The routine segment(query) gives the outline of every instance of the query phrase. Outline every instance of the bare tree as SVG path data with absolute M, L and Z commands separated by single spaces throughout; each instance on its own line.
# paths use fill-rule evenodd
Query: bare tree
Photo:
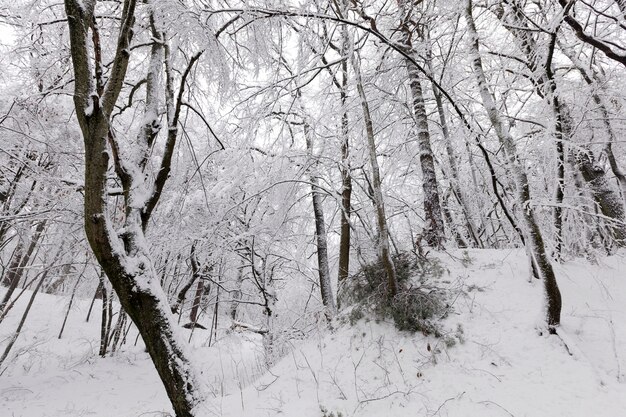
M 200 55 L 193 56 L 183 75 L 176 102 L 174 96 L 173 73 L 166 55 L 165 39 L 152 22 L 152 42 L 146 88 L 144 127 L 136 141 L 138 161 L 121 154 L 119 138 L 112 128 L 111 115 L 120 94 L 126 75 L 130 57 L 130 47 L 135 19 L 136 0 L 125 0 L 120 18 L 114 57 L 105 82 L 102 55 L 103 42 L 94 13 L 97 1 L 65 0 L 65 7 L 68 18 L 74 76 L 74 102 L 77 118 L 83 135 L 85 150 L 85 184 L 84 211 L 86 235 L 97 260 L 105 272 L 119 298 L 121 304 L 140 332 L 178 417 L 192 416 L 194 407 L 201 399 L 199 380 L 189 359 L 184 342 L 177 336 L 176 325 L 151 260 L 145 237 L 145 229 L 162 192 L 170 170 L 171 159 L 177 136 L 182 93 L 189 70 Z M 158 107 L 159 81 L 164 63 L 166 68 L 167 137 L 164 154 L 155 179 L 150 183 L 144 172 L 150 150 L 159 131 L 159 111 Z M 124 190 L 125 221 L 122 230 L 115 230 L 107 206 L 107 172 L 111 164 L 110 155 Z

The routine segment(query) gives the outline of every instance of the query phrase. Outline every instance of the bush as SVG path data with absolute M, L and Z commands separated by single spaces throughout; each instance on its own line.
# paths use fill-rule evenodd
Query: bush
M 443 290 L 432 288 L 428 290 L 417 288 L 411 288 L 400 291 L 393 299 L 388 308 L 389 314 L 393 319 L 398 330 L 414 332 L 421 332 L 426 335 L 430 335 L 441 336 L 438 322 L 447 312 L 448 304 L 445 302 L 446 296 Z
M 408 253 L 404 253 L 393 257 L 398 282 L 398 292 L 392 300 L 388 299 L 386 292 L 386 273 L 381 261 L 363 267 L 359 272 L 344 282 L 340 288 L 339 295 L 340 305 L 353 307 L 349 314 L 348 319 L 352 325 L 368 313 L 376 319 L 392 318 L 398 330 L 418 332 L 439 337 L 441 333 L 438 321 L 446 315 L 448 307 L 446 291 L 434 285 L 434 281 L 443 276 L 445 269 L 437 259 L 417 258 Z

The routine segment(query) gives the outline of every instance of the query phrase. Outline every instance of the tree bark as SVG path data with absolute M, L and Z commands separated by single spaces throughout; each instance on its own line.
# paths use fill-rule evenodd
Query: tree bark
M 322 302 L 324 306 L 326 318 L 330 321 L 336 314 L 336 307 L 331 284 L 329 267 L 326 228 L 324 217 L 322 195 L 322 191 L 319 185 L 319 180 L 317 170 L 317 162 L 314 158 L 313 152 L 312 133 L 309 125 L 305 121 L 304 128 L 304 133 L 311 167 L 310 172 L 311 191 L 316 233 L 317 261 L 318 276 Z
M 618 197 L 611 187 L 604 169 L 597 163 L 591 150 L 581 151 L 574 154 L 574 159 L 585 181 L 590 188 L 593 197 L 602 214 L 606 217 L 614 220 L 609 226 L 613 240 L 620 247 L 626 246 L 626 225 L 624 222 L 625 215 L 623 202 Z
M 349 136 L 349 121 L 347 105 L 348 91 L 348 62 L 347 55 L 350 49 L 350 42 L 347 25 L 343 24 L 341 30 L 341 55 L 345 57 L 341 64 L 340 70 L 342 75 L 340 95 L 340 101 L 342 110 L 341 123 L 341 171 L 340 169 L 342 187 L 341 200 L 340 240 L 339 245 L 338 274 L 338 283 L 340 283 L 348 277 L 349 273 L 351 236 L 351 226 L 350 222 L 351 212 L 351 204 L 352 184 L 349 155 L 350 151 Z M 341 5 L 341 13 L 344 18 L 347 11 L 347 0 L 342 0 Z
M 429 128 L 419 70 L 412 60 L 405 58 L 405 64 L 408 76 L 412 99 L 412 108 L 417 130 L 417 141 L 419 145 L 419 153 L 420 165 L 422 173 L 423 201 L 425 217 L 425 224 L 423 238 L 430 247 L 441 249 L 445 240 L 444 225 L 433 155 L 431 144 Z M 400 10 L 404 16 L 401 29 L 403 34 L 402 41 L 406 54 L 416 56 L 412 43 L 413 34 L 410 27 L 410 22 L 412 18 L 412 10 L 406 10 L 408 6 L 406 0 L 398 0 Z
M 124 161 L 110 129 L 110 117 L 123 85 L 129 60 L 130 44 L 133 30 L 136 0 L 124 0 L 115 55 L 109 70 L 108 80 L 104 86 L 98 76 L 98 68 L 102 67 L 96 28 L 92 26 L 96 1 L 65 0 L 65 7 L 68 20 L 72 61 L 75 81 L 74 100 L 76 115 L 83 135 L 85 148 L 85 186 L 84 207 L 85 229 L 90 246 L 117 294 L 121 304 L 138 329 L 162 381 L 177 417 L 194 416 L 193 408 L 202 398 L 199 384 L 184 343 L 179 336 L 166 299 L 151 261 L 145 240 L 144 229 L 162 188 L 162 184 L 148 185 L 146 175 L 129 175 L 140 171 L 137 160 L 131 170 L 126 170 L 128 161 Z M 126 217 L 123 232 L 117 233 L 108 217 L 106 200 L 107 172 L 110 166 L 109 151 L 113 156 L 117 172 L 121 177 L 125 195 Z M 177 115 L 174 111 L 172 119 L 168 118 L 168 139 L 177 132 Z M 90 54 L 88 44 L 90 27 L 94 36 L 94 54 Z M 94 76 L 92 56 L 95 61 L 96 71 Z M 162 66 L 155 66 L 151 71 L 159 71 Z M 161 170 L 158 177 L 169 174 Z M 111 151 L 106 147 L 110 140 Z M 151 103 L 146 103 L 146 109 L 150 108 Z

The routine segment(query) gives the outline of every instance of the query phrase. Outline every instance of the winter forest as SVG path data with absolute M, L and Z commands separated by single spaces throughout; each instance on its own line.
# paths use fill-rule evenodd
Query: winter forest
M 626 416 L 626 0 L 106 0 L 2 0 L 0 10 L 0 416 L 343 417 L 370 416 L 486 417 Z

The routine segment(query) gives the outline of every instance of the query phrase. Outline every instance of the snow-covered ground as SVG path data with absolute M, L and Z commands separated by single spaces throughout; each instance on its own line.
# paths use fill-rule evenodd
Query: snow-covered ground
M 256 336 L 236 333 L 223 336 L 215 346 L 205 348 L 207 334 L 197 329 L 194 337 L 195 355 L 213 395 L 201 408 L 204 416 L 292 416 L 296 417 L 409 416 L 621 417 L 626 416 L 626 255 L 603 258 L 595 265 L 581 259 L 555 266 L 564 301 L 560 337 L 548 336 L 542 328 L 543 283 L 528 280 L 527 263 L 522 250 L 469 250 L 472 263 L 461 262 L 462 252 L 440 256 L 449 272 L 441 279 L 464 291 L 454 300 L 454 311 L 444 324 L 457 338 L 461 331 L 463 342 L 448 348 L 441 339 L 397 332 L 391 323 L 361 320 L 354 326 L 338 322 L 333 331 L 323 331 L 294 346 L 291 352 L 264 374 L 261 352 Z M 97 356 L 99 340 L 99 310 L 96 306 L 90 323 L 84 323 L 89 300 L 80 300 L 73 308 L 62 340 L 56 339 L 67 305 L 67 299 L 40 294 L 0 380 L 0 416 L 55 416 L 166 416 L 172 413 L 165 392 L 140 342 L 133 347 L 134 335 L 122 351 L 103 359 Z M 0 350 L 16 326 L 26 301 L 22 302 L 0 326 Z

